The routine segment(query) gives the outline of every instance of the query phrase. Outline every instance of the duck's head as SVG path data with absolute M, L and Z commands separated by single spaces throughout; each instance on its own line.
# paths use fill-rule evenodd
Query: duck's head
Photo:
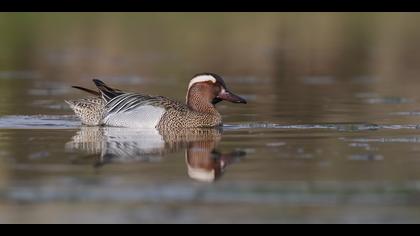
M 186 100 L 188 105 L 193 105 L 194 102 L 198 101 L 203 102 L 210 103 L 214 105 L 222 101 L 228 101 L 234 103 L 239 103 L 246 104 L 247 102 L 245 99 L 233 93 L 227 88 L 225 83 L 223 79 L 218 75 L 211 73 L 202 73 L 194 76 L 189 84 L 188 89 Z

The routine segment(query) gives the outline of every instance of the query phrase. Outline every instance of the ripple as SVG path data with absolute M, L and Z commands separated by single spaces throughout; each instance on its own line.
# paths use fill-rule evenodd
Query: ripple
M 7 128 L 12 129 L 69 129 L 78 128 L 81 124 L 79 120 L 78 120 L 76 116 L 64 115 L 50 116 L 52 115 L 36 115 L 32 116 L 0 116 L 0 128 L 7 129 Z
M 63 102 L 59 102 L 52 100 L 35 100 L 30 104 L 36 107 L 40 107 L 49 109 L 54 110 L 58 110 L 69 109 L 69 106 Z
M 359 76 L 351 78 L 351 82 L 355 84 L 373 84 L 379 81 L 379 78 L 370 76 Z
M 407 129 L 420 129 L 420 125 L 413 124 L 397 125 L 399 124 L 382 125 L 367 123 L 347 123 L 325 124 L 311 124 L 289 125 L 283 125 L 274 123 L 264 122 L 258 122 L 254 123 L 228 124 L 224 124 L 223 128 L 226 130 L 236 130 L 259 129 L 273 129 L 296 130 L 305 130 L 318 129 L 335 130 L 344 132 L 357 131 L 372 131 L 384 129 L 398 130 Z
M 0 79 L 37 79 L 41 78 L 41 74 L 39 72 L 35 71 L 0 71 Z
M 302 82 L 307 85 L 330 85 L 335 83 L 336 81 L 334 77 L 328 76 L 307 76 L 309 77 L 302 78 Z
M 402 104 L 413 103 L 414 101 L 415 100 L 405 98 L 397 97 L 378 97 L 376 98 L 368 98 L 364 100 L 365 103 L 370 104 Z
M 408 137 L 390 138 L 383 137 L 381 138 L 341 138 L 338 140 L 347 141 L 345 142 L 364 143 L 420 143 L 420 137 Z
M 285 125 L 267 122 L 253 122 L 251 123 L 227 124 L 223 124 L 223 129 L 227 131 L 258 129 L 268 129 L 291 130 L 310 130 L 314 129 L 327 130 L 334 130 L 342 132 L 373 131 L 387 129 L 393 130 L 412 129 L 420 129 L 420 125 L 414 124 L 405 124 L 401 125 L 397 124 L 382 125 L 367 123 L 353 123 L 319 124 L 309 124 L 289 125 Z M 72 129 L 81 127 L 81 123 L 77 117 L 73 115 L 33 115 L 29 116 L 25 115 L 10 115 L 6 116 L 0 116 L 0 128 L 7 129 L 7 128 L 14 129 L 14 128 L 21 129 Z
M 383 161 L 384 159 L 385 158 L 381 155 L 373 154 L 356 154 L 354 155 L 350 155 L 348 159 L 352 161 Z
M 420 116 L 420 112 L 416 111 L 410 111 L 406 112 L 397 112 L 391 113 L 391 115 L 400 116 Z
M 55 96 L 59 95 L 68 94 L 70 91 L 70 89 L 65 87 L 59 88 L 49 87 L 51 88 L 39 88 L 27 90 L 29 95 L 40 96 Z
M 275 183 L 268 183 L 263 186 L 259 183 L 246 182 L 234 185 L 228 184 L 220 184 L 216 186 L 194 186 L 181 183 L 162 184 L 157 186 L 152 184 L 140 183 L 134 188 L 117 180 L 111 181 L 103 181 L 95 185 L 70 179 L 63 181 L 57 181 L 50 183 L 45 183 L 41 186 L 27 185 L 17 185 L 0 190 L 0 197 L 7 201 L 34 203 L 69 201 L 73 203 L 82 202 L 136 202 L 177 203 L 181 202 L 220 203 L 225 203 L 272 204 L 309 204 L 324 205 L 350 203 L 369 204 L 373 205 L 396 204 L 402 202 L 416 204 L 415 200 L 410 198 L 408 194 L 418 192 L 420 184 L 416 181 L 409 182 L 404 184 L 361 182 L 349 182 L 345 185 L 337 182 L 317 181 L 309 183 L 296 181 Z
M 277 147 L 284 146 L 287 144 L 284 142 L 270 142 L 272 143 L 267 143 L 266 146 L 271 147 Z

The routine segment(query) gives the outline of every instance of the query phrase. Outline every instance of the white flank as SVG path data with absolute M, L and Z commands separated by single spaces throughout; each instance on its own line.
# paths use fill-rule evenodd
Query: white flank
M 141 106 L 132 111 L 112 114 L 106 116 L 103 123 L 110 126 L 122 127 L 143 128 L 155 128 L 158 124 L 161 118 L 165 111 L 163 108 L 147 105 L 145 106 Z
M 195 84 L 195 83 L 204 82 L 211 81 L 209 82 L 216 83 L 216 80 L 213 76 L 209 75 L 200 75 L 195 77 L 190 81 L 189 85 L 188 90 L 192 87 L 191 86 Z

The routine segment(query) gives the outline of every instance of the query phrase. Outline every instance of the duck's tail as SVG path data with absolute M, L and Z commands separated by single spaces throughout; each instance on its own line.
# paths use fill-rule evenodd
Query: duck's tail
M 117 96 L 118 96 L 125 93 L 124 92 L 118 89 L 115 89 L 108 86 L 102 81 L 97 79 L 93 79 L 93 81 L 97 87 L 99 89 L 100 93 L 105 100 L 106 101 L 108 101 Z
M 83 87 L 77 86 L 72 86 L 72 88 L 78 89 L 94 95 L 99 96 L 102 94 L 100 92 L 89 89 Z
M 96 96 L 100 96 L 103 95 L 107 101 L 108 100 L 109 100 L 116 96 L 123 94 L 124 92 L 118 89 L 115 89 L 108 86 L 102 81 L 97 79 L 93 79 L 93 81 L 98 89 L 100 91 L 95 91 L 91 89 L 86 88 L 79 86 L 72 86 L 72 88 L 78 89 Z
M 72 86 L 73 88 L 81 90 L 90 94 L 94 95 L 94 97 L 83 98 L 75 100 L 67 100 L 65 101 L 71 108 L 75 113 L 81 120 L 83 124 L 90 125 L 100 125 L 105 106 L 108 101 L 115 97 L 124 93 L 123 91 L 109 87 L 105 83 L 99 80 L 95 79 L 93 81 L 97 87 L 98 91 L 78 86 Z

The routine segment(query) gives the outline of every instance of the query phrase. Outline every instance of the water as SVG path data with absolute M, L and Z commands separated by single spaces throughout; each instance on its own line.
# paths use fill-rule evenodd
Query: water
M 6 33 L 0 44 L 0 116 L 0 223 L 13 223 L 279 223 L 418 223 L 420 219 L 420 106 L 418 56 L 419 46 L 410 40 L 420 34 L 413 25 L 418 16 L 414 14 L 192 14 L 126 14 L 61 15 L 57 14 L 1 14 L 0 28 Z M 63 100 L 85 96 L 81 92 L 71 89 L 71 85 L 93 86 L 90 78 L 101 78 L 115 87 L 171 97 L 183 101 L 190 76 L 201 71 L 212 71 L 222 75 L 230 89 L 248 100 L 248 105 L 223 103 L 217 106 L 225 120 L 222 129 L 197 129 L 174 133 L 160 133 L 156 131 L 105 127 L 83 127 Z M 204 16 L 204 26 L 194 24 Z M 353 40 L 347 42 L 342 32 Z M 8 26 L 2 24 L 4 18 L 8 20 Z

